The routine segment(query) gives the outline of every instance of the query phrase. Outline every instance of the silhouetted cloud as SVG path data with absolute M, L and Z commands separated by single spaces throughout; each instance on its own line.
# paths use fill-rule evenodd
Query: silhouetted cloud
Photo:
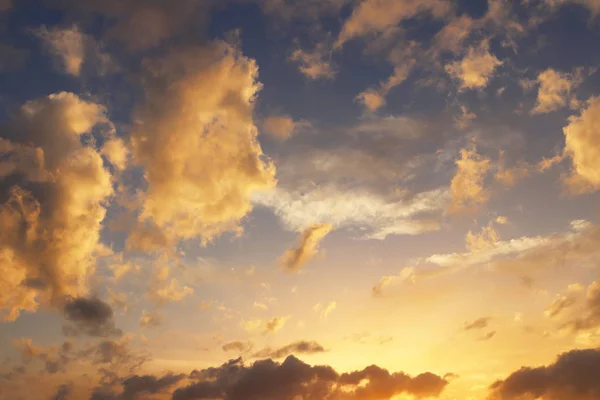
M 107 337 L 108 336 L 118 336 L 122 335 L 122 330 L 115 328 L 114 318 L 114 313 L 110 305 L 95 297 L 89 298 L 80 297 L 69 300 L 65 305 L 64 310 L 65 318 L 73 324 L 64 327 L 64 332 L 70 335 L 74 335 L 81 333 L 91 336 Z
M 268 347 L 261 350 L 253 354 L 253 358 L 281 358 L 286 357 L 292 354 L 312 354 L 325 352 L 324 347 L 315 341 L 298 341 L 276 349 Z

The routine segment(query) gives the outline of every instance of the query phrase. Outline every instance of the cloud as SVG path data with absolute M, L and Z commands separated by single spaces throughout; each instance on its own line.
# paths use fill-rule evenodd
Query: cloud
M 62 384 L 57 388 L 57 392 L 53 395 L 53 400 L 67 400 L 69 399 L 72 392 L 72 386 L 67 384 Z
M 265 322 L 265 323 L 263 327 L 263 334 L 272 334 L 276 333 L 281 329 L 282 329 L 285 324 L 289 318 L 290 317 L 274 317 Z
M 337 73 L 337 69 L 331 60 L 331 52 L 327 50 L 326 44 L 323 43 L 318 45 L 312 52 L 308 52 L 302 49 L 297 49 L 290 55 L 289 60 L 297 63 L 299 71 L 306 77 L 313 80 L 324 79 L 333 79 Z
M 95 126 L 102 132 L 112 132 L 113 128 L 106 116 L 106 109 L 98 104 L 86 101 L 71 93 L 62 92 L 25 103 L 0 129 L 0 156 L 0 194 L 4 203 L 0 208 L 0 262 L 4 267 L 4 272 L 0 278 L 0 309 L 6 310 L 5 319 L 14 320 L 21 310 L 36 311 L 40 302 L 60 304 L 65 297 L 75 297 L 85 294 L 87 279 L 94 269 L 96 257 L 99 251 L 99 237 L 106 211 L 106 203 L 113 194 L 112 179 L 98 151 L 93 147 L 83 144 L 82 136 L 89 134 Z
M 225 344 L 222 346 L 222 350 L 226 352 L 231 351 L 235 351 L 239 353 L 244 353 L 250 351 L 254 346 L 253 342 L 247 341 L 232 341 L 234 342 L 229 342 Z
M 73 334 L 83 333 L 90 336 L 98 336 L 102 337 L 122 335 L 122 330 L 115 328 L 114 317 L 114 313 L 110 305 L 95 297 L 89 298 L 79 297 L 67 301 L 64 307 L 65 318 L 73 325 L 67 325 L 64 329 L 66 333 Z
M 564 5 L 569 4 L 578 4 L 587 8 L 591 12 L 594 17 L 600 14 L 600 4 L 595 0 L 545 0 L 545 4 L 553 8 L 557 8 Z
M 537 80 L 539 87 L 537 98 L 536 105 L 532 110 L 532 114 L 539 114 L 552 112 L 567 105 L 572 105 L 577 106 L 577 99 L 570 94 L 572 90 L 581 83 L 581 78 L 575 75 L 558 72 L 552 69 L 547 69 L 539 74 Z
M 456 128 L 460 130 L 464 130 L 468 128 L 471 124 L 473 120 L 477 118 L 476 114 L 475 114 L 469 110 L 466 106 L 462 105 L 461 106 L 461 115 L 454 120 Z
M 568 181 L 570 187 L 573 191 L 578 192 L 590 190 L 600 189 L 600 140 L 598 139 L 597 128 L 600 123 L 600 98 L 594 97 L 587 101 L 587 107 L 583 110 L 579 116 L 573 116 L 569 118 L 569 124 L 563 130 L 565 137 L 565 154 L 569 155 L 572 161 L 573 167 L 572 174 Z
M 142 315 L 140 319 L 140 326 L 145 327 L 151 328 L 152 327 L 156 327 L 162 324 L 162 315 L 156 311 L 150 312 L 143 311 Z
M 163 265 L 156 268 L 153 273 L 147 295 L 149 299 L 159 305 L 163 305 L 170 302 L 176 302 L 180 301 L 187 296 L 193 294 L 194 290 L 190 287 L 182 284 L 174 277 L 169 277 L 170 273 L 170 269 L 168 265 Z
M 288 139 L 299 130 L 305 127 L 310 127 L 310 123 L 303 121 L 294 121 L 290 116 L 284 115 L 273 115 L 266 118 L 263 122 L 263 128 L 266 134 L 276 140 L 283 141 Z
M 520 398 L 559 399 L 582 400 L 590 400 L 600 395 L 600 382 L 594 372 L 600 368 L 600 350 L 594 349 L 585 349 L 583 350 L 573 350 L 559 355 L 554 363 L 546 366 L 536 367 L 523 367 L 509 375 L 506 379 L 495 382 L 490 388 L 490 400 L 505 400 Z
M 412 0 L 366 0 L 358 4 L 344 23 L 335 46 L 340 46 L 351 39 L 375 33 L 382 33 L 394 29 L 401 21 L 409 19 L 421 13 L 431 13 L 435 18 L 440 18 L 446 15 L 451 9 L 450 5 L 447 1 L 439 0 L 413 1 Z
M 316 354 L 325 352 L 325 348 L 315 341 L 297 341 L 276 349 L 273 349 L 269 347 L 263 349 L 257 352 L 252 355 L 253 358 L 270 358 L 277 359 L 286 357 L 292 354 Z
M 487 328 L 489 323 L 491 319 L 491 317 L 483 317 L 475 320 L 464 325 L 464 330 L 468 331 L 471 330 L 478 330 Z
M 316 304 L 313 309 L 317 313 L 318 313 L 320 318 L 324 320 L 326 320 L 331 312 L 336 309 L 337 305 L 337 302 L 333 301 L 324 306 L 320 303 Z
M 403 373 L 392 373 L 374 365 L 363 370 L 349 373 L 339 374 L 330 365 L 311 366 L 290 355 L 282 364 L 269 359 L 258 361 L 251 365 L 244 365 L 241 359 L 232 360 L 219 367 L 192 372 L 191 377 L 197 381 L 188 386 L 177 389 L 173 394 L 173 400 L 224 398 L 231 400 L 269 400 L 302 398 L 337 399 L 344 400 L 369 398 L 390 399 L 397 395 L 404 394 L 412 395 L 418 398 L 439 396 L 448 382 L 442 378 L 431 373 L 426 373 L 411 377 Z
M 481 341 L 487 341 L 491 339 L 496 335 L 496 331 L 491 331 L 486 334 L 482 336 L 481 336 L 476 340 Z
M 133 162 L 144 166 L 147 186 L 139 221 L 159 228 L 166 236 L 188 239 L 199 237 L 205 244 L 225 232 L 241 232 L 240 221 L 253 209 L 248 197 L 255 191 L 268 189 L 275 185 L 273 164 L 265 160 L 257 138 L 257 130 L 253 122 L 254 101 L 261 86 L 257 81 L 258 67 L 254 61 L 243 56 L 239 50 L 224 42 L 214 42 L 203 47 L 174 48 L 163 58 L 146 60 L 144 64 L 146 100 L 133 114 L 137 124 L 132 128 L 131 139 Z
M 466 247 L 468 251 L 473 252 L 492 247 L 498 242 L 498 235 L 496 231 L 492 222 L 488 226 L 484 227 L 480 233 L 475 234 L 469 231 L 466 236 Z
M 467 210 L 471 210 L 476 207 L 487 202 L 490 196 L 489 191 L 483 187 L 484 179 L 490 168 L 490 160 L 478 154 L 475 148 L 471 149 L 463 149 L 460 151 L 461 157 L 456 163 L 457 169 L 450 185 L 450 189 L 452 200 L 450 211 L 455 213 Z
M 562 328 L 573 332 L 577 332 L 596 329 L 600 327 L 600 280 L 596 280 L 589 285 L 586 292 L 585 301 L 582 308 L 576 310 L 569 316 L 569 320 L 562 325 Z M 571 303 L 562 304 L 562 308 L 557 311 L 561 311 L 568 307 L 571 307 L 580 299 L 577 297 L 578 287 L 575 287 L 575 291 L 569 297 L 574 299 Z
M 494 55 L 489 52 L 489 42 L 483 41 L 476 47 L 469 47 L 463 59 L 446 65 L 445 70 L 451 77 L 460 81 L 459 90 L 472 89 L 482 89 L 486 87 L 496 68 L 503 64 Z
M 50 346 L 46 347 L 34 345 L 32 339 L 22 337 L 21 339 L 13 341 L 13 345 L 20 354 L 23 360 L 26 363 L 33 359 L 38 359 L 44 363 L 45 371 L 50 374 L 54 374 L 66 371 L 66 367 L 73 359 L 73 346 L 71 342 L 66 341 L 60 346 Z
M 297 271 L 314 257 L 318 253 L 320 243 L 323 239 L 333 228 L 331 224 L 316 224 L 312 225 L 302 232 L 299 242 L 296 248 L 286 251 L 281 258 L 281 262 L 284 268 L 289 271 Z
M 127 166 L 129 155 L 129 150 L 122 138 L 112 138 L 105 143 L 102 149 L 102 153 L 117 170 L 123 170 Z

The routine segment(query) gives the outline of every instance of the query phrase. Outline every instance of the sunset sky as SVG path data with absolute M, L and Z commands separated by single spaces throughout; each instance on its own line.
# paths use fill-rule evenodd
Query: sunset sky
M 598 400 L 600 391 L 600 0 L 0 0 L 0 400 Z

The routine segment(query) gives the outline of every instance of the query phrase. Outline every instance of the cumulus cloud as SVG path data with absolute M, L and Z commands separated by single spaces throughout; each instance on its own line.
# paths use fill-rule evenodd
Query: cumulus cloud
M 162 324 L 162 316 L 159 312 L 153 311 L 149 312 L 143 311 L 142 315 L 140 319 L 140 326 L 147 327 L 156 327 Z
M 266 334 L 276 333 L 283 328 L 283 327 L 289 318 L 290 317 L 274 317 L 268 320 L 267 320 L 263 326 L 263 333 Z
M 127 165 L 128 160 L 129 156 L 129 150 L 122 138 L 112 138 L 105 142 L 101 152 L 117 170 L 123 170 Z
M 579 116 L 574 116 L 570 117 L 568 125 L 562 129 L 565 136 L 565 154 L 571 157 L 573 166 L 572 175 L 568 181 L 570 187 L 573 191 L 577 192 L 589 190 L 594 190 L 600 188 L 600 142 L 598 139 L 598 127 L 600 124 L 600 98 L 594 97 L 587 101 L 587 107 L 583 110 Z
M 286 357 L 293 354 L 316 354 L 325 352 L 325 348 L 315 341 L 297 341 L 282 347 L 274 349 L 269 347 L 263 349 L 257 352 L 252 355 L 253 358 L 270 358 L 277 359 Z
M 497 243 L 499 238 L 492 222 L 485 227 L 478 233 L 474 233 L 471 231 L 468 232 L 466 236 L 466 247 L 468 251 L 473 252 L 492 247 Z
M 573 311 L 569 317 L 569 320 L 562 325 L 562 328 L 575 332 L 593 330 L 600 327 L 600 280 L 596 280 L 588 286 L 584 303 L 582 307 Z M 569 307 L 572 307 L 579 299 L 578 293 L 579 286 L 571 287 L 571 292 L 562 303 L 560 303 L 553 308 L 551 306 L 550 310 L 560 312 Z
M 65 333 L 72 334 L 82 333 L 87 335 L 104 337 L 109 336 L 121 336 L 123 332 L 115 327 L 114 317 L 114 313 L 110 305 L 95 297 L 89 298 L 79 297 L 67 301 L 64 307 L 64 312 L 66 320 L 72 324 L 64 326 Z
M 337 47 L 352 39 L 375 33 L 383 33 L 395 28 L 402 21 L 411 18 L 421 13 L 427 12 L 437 18 L 445 16 L 451 9 L 450 3 L 442 0 L 428 0 L 424 1 L 404 0 L 366 0 L 358 4 L 353 10 L 351 15 L 345 21 L 336 43 Z
M 462 60 L 454 62 L 445 66 L 446 71 L 451 77 L 460 81 L 459 90 L 471 89 L 482 89 L 486 87 L 496 68 L 502 64 L 489 50 L 489 42 L 483 41 L 477 46 L 469 47 L 465 55 Z
M 533 398 L 545 400 L 556 399 L 585 400 L 591 400 L 600 396 L 600 382 L 596 372 L 600 367 L 600 350 L 594 349 L 586 349 L 582 350 L 572 350 L 558 356 L 555 362 L 547 366 L 533 367 L 523 367 L 509 375 L 506 379 L 495 382 L 490 388 L 490 400 L 505 400 Z
M 333 228 L 331 224 L 313 224 L 303 231 L 299 240 L 297 247 L 286 251 L 281 258 L 281 262 L 284 268 L 289 271 L 297 271 L 314 257 L 318 253 L 320 243 L 323 239 Z
M 571 95 L 572 90 L 582 81 L 578 76 L 559 72 L 552 69 L 547 69 L 539 74 L 537 80 L 539 87 L 536 104 L 532 111 L 533 114 L 539 114 L 552 112 L 567 105 L 577 106 L 577 99 Z
M 258 361 L 248 366 L 242 363 L 242 359 L 232 360 L 219 367 L 193 371 L 190 377 L 196 381 L 188 386 L 177 389 L 173 394 L 173 400 L 182 400 L 220 398 L 226 398 L 232 400 L 267 400 L 305 398 L 336 399 L 344 400 L 369 398 L 390 399 L 401 394 L 413 395 L 418 398 L 433 397 L 439 396 L 448 382 L 444 379 L 432 373 L 426 373 L 413 377 L 400 372 L 392 373 L 374 365 L 363 370 L 347 373 L 339 374 L 330 366 L 311 366 L 290 355 L 283 363 L 277 363 L 270 359 Z
M 327 50 L 326 43 L 320 44 L 311 52 L 301 49 L 297 49 L 290 55 L 289 60 L 298 64 L 299 71 L 306 77 L 313 80 L 322 79 L 330 79 L 334 78 L 338 70 L 331 60 L 331 52 Z
M 14 320 L 21 310 L 35 311 L 40 301 L 52 301 L 57 305 L 66 296 L 76 297 L 86 292 L 87 279 L 94 269 L 102 223 L 106 213 L 106 203 L 113 193 L 111 175 L 105 167 L 100 153 L 93 147 L 83 144 L 82 136 L 89 134 L 95 126 L 105 126 L 109 130 L 113 129 L 106 116 L 105 108 L 98 104 L 86 101 L 71 93 L 62 92 L 25 103 L 0 129 L 0 156 L 0 185 L 2 204 L 0 208 L 0 261 L 5 271 L 0 278 L 0 308 L 5 310 L 4 318 Z
M 186 239 L 198 237 L 205 243 L 228 231 L 241 232 L 240 221 L 253 209 L 248 197 L 255 191 L 267 189 L 275 185 L 274 166 L 265 160 L 257 138 L 257 131 L 252 118 L 255 97 L 261 86 L 257 81 L 258 68 L 254 61 L 243 56 L 239 50 L 224 42 L 216 42 L 199 48 L 173 48 L 165 58 L 147 59 L 144 65 L 146 100 L 134 113 L 137 122 L 131 133 L 133 161 L 145 167 L 145 177 L 148 185 L 140 216 L 140 222 L 158 227 L 165 235 Z
M 308 122 L 302 121 L 294 121 L 290 116 L 284 115 L 273 115 L 266 118 L 263 122 L 263 128 L 266 134 L 275 139 L 281 141 L 283 141 L 289 138 L 299 130 L 310 125 Z
M 450 185 L 450 190 L 452 198 L 452 203 L 450 207 L 450 212 L 461 212 L 466 210 L 475 208 L 487 202 L 490 196 L 489 191 L 483 187 L 485 177 L 488 172 L 491 163 L 489 159 L 478 154 L 474 148 L 472 149 L 462 149 L 460 153 L 461 157 L 456 163 L 457 169 Z
M 89 63 L 96 73 L 102 75 L 117 68 L 109 55 L 103 51 L 99 43 L 93 37 L 82 32 L 78 26 L 74 25 L 72 27 L 66 28 L 54 27 L 49 29 L 43 26 L 34 33 L 41 39 L 47 51 L 59 61 L 60 69 L 67 74 L 75 76 L 80 76 L 85 62 Z

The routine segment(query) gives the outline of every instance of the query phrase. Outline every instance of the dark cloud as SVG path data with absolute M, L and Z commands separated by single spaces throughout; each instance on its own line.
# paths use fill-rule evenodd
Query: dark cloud
M 478 319 L 477 319 L 469 323 L 465 323 L 464 328 L 464 330 L 468 331 L 469 330 L 476 330 L 483 329 L 487 327 L 491 318 L 492 317 L 483 317 Z
M 586 301 L 580 315 L 572 319 L 563 325 L 563 327 L 574 332 L 593 329 L 600 327 L 600 280 L 597 280 L 590 284 L 587 290 Z
M 600 398 L 600 349 L 588 349 L 584 350 L 574 350 L 561 354 L 553 364 L 535 368 L 523 367 L 510 375 L 504 380 L 495 382 L 490 388 L 490 400 L 538 399 L 549 400 L 590 400 Z
M 56 393 L 52 396 L 50 400 L 69 400 L 72 389 L 70 385 L 68 384 L 63 384 L 58 387 L 58 388 Z
M 222 350 L 225 351 L 236 351 L 242 353 L 242 352 L 246 352 L 251 350 L 253 346 L 253 343 L 248 341 L 234 341 L 226 343 L 222 346 Z
M 229 361 L 220 367 L 191 372 L 190 378 L 198 381 L 190 385 L 178 389 L 173 393 L 172 400 L 210 399 L 219 398 L 227 400 L 290 400 L 298 398 L 309 399 L 389 399 L 402 393 L 412 395 L 417 398 L 439 396 L 448 382 L 437 375 L 426 373 L 413 377 L 400 373 L 393 373 L 376 366 L 370 366 L 361 371 L 351 373 L 339 374 L 330 366 L 311 366 L 301 361 L 293 356 L 289 356 L 282 364 L 269 359 L 258 361 L 248 367 L 243 363 L 241 358 Z M 339 389 L 343 386 L 344 390 Z
M 79 297 L 71 300 L 66 303 L 63 310 L 66 319 L 73 324 L 64 327 L 65 334 L 74 335 L 81 333 L 91 336 L 103 337 L 114 336 L 121 336 L 123 332 L 115 327 L 114 319 L 114 313 L 110 305 L 95 297 L 89 298 Z
M 274 349 L 268 347 L 261 350 L 252 355 L 257 358 L 281 358 L 286 357 L 292 354 L 310 354 L 321 353 L 327 351 L 320 344 L 315 341 L 298 341 L 287 345 L 280 348 Z

